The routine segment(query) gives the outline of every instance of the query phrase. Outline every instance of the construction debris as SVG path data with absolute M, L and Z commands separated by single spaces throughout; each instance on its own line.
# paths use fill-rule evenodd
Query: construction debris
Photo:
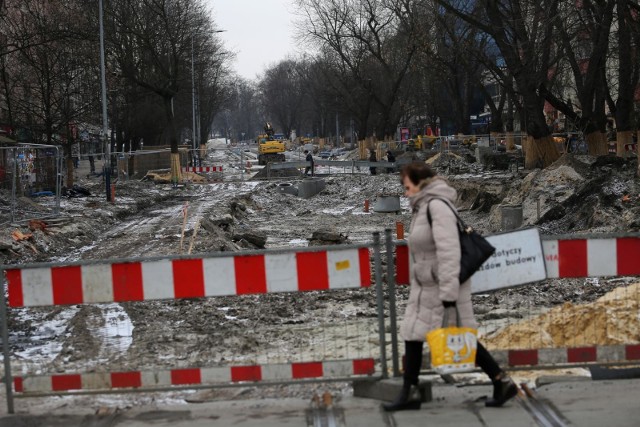
M 23 234 L 20 230 L 14 230 L 11 234 L 12 238 L 16 241 L 20 241 L 32 239 L 33 235 L 32 233 Z

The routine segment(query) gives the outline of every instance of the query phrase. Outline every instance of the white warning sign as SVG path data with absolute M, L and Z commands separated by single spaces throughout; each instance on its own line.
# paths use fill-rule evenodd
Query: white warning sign
M 531 228 L 522 230 L 485 237 L 497 250 L 471 278 L 471 289 L 474 294 L 493 291 L 542 280 L 546 278 L 545 262 L 538 228 Z

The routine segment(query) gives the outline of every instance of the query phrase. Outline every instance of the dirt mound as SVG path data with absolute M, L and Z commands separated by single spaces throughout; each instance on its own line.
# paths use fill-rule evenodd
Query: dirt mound
M 151 170 L 141 179 L 144 181 L 152 181 L 157 184 L 166 184 L 171 183 L 171 172 L 168 170 Z M 204 183 L 208 181 L 207 178 L 203 177 L 203 176 L 193 172 L 182 172 L 183 181 L 187 181 L 197 183 Z
M 557 169 L 563 166 L 570 168 L 580 175 L 584 176 L 588 175 L 590 166 L 589 164 L 577 158 L 572 154 L 568 153 L 563 155 L 546 169 L 544 169 L 548 171 Z
M 640 319 L 637 314 L 640 307 L 640 282 L 624 287 L 620 287 L 606 294 L 592 303 L 580 304 L 565 303 L 537 317 L 513 324 L 492 335 L 483 338 L 483 342 L 492 348 L 503 349 L 519 349 L 586 346 L 593 345 L 616 345 L 640 342 Z M 567 326 L 573 324 L 573 328 Z

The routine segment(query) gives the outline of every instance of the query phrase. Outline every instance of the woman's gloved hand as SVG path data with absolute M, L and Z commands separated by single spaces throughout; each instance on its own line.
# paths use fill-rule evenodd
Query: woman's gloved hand
M 442 305 L 445 307 L 443 308 L 456 307 L 456 301 L 442 301 Z

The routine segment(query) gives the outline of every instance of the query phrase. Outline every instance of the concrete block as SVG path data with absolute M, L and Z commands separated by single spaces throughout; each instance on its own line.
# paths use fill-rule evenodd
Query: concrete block
M 403 382 L 403 378 L 392 378 L 394 379 L 372 380 L 357 380 L 353 382 L 353 393 L 355 397 L 369 398 L 389 402 L 393 401 L 401 391 Z M 432 399 L 432 383 L 429 381 L 420 381 L 418 386 L 422 402 L 430 402 Z
M 484 165 L 486 162 L 486 157 L 492 153 L 492 149 L 488 147 L 482 147 L 478 146 L 475 151 L 476 157 L 476 161 Z
M 298 196 L 306 199 L 312 197 L 322 191 L 326 186 L 324 179 L 313 177 L 311 178 L 306 178 L 301 181 L 298 186 Z
M 277 187 L 278 191 L 281 193 L 296 195 L 297 197 L 298 193 L 298 189 L 297 187 L 290 183 L 279 183 Z
M 393 212 L 399 213 L 401 210 L 399 196 L 395 195 L 381 195 L 377 197 L 377 198 L 373 208 L 374 212 L 390 213 Z
M 523 218 L 523 209 L 521 205 L 501 205 L 501 213 L 502 215 L 501 220 L 502 230 L 505 231 L 514 230 L 522 226 Z

